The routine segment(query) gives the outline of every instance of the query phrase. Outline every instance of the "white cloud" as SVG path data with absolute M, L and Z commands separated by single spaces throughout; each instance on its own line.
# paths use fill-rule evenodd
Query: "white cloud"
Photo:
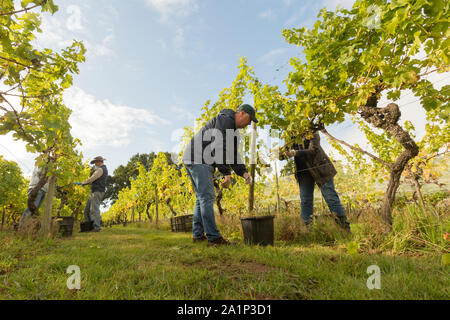
M 57 49 L 69 46 L 72 42 L 72 37 L 67 36 L 69 33 L 66 25 L 62 19 L 53 17 L 55 16 L 42 15 L 42 22 L 41 26 L 42 32 L 37 35 L 37 41 L 40 47 L 48 47 L 53 49 Z
M 172 98 L 174 102 L 170 109 L 173 113 L 174 116 L 178 119 L 182 119 L 192 121 L 194 121 L 196 118 L 195 114 L 187 107 L 188 104 L 186 100 L 174 94 L 173 96 L 172 94 Z
M 272 50 L 262 56 L 259 60 L 269 65 L 274 65 L 276 57 L 281 55 L 285 53 L 288 49 L 286 48 L 278 48 L 273 50 Z
M 161 39 L 159 41 L 158 39 L 158 44 L 159 42 L 160 46 L 163 50 L 167 50 L 168 49 L 168 45 L 167 45 L 166 41 L 165 41 Z
M 115 36 L 114 29 L 114 22 L 118 17 L 117 11 L 112 7 L 106 7 L 104 13 L 95 13 L 95 20 L 85 15 L 89 8 L 88 2 L 81 2 L 82 6 L 72 5 L 68 6 L 66 10 L 61 12 L 57 15 L 43 14 L 41 27 L 42 32 L 37 35 L 36 45 L 40 48 L 47 47 L 55 50 L 59 50 L 72 44 L 73 39 L 82 39 L 87 49 L 87 58 L 92 57 L 105 57 L 114 55 L 114 48 L 113 48 Z M 97 32 L 89 31 L 93 29 Z
M 171 17 L 175 16 L 180 17 L 185 17 L 190 15 L 198 10 L 198 0 L 145 0 L 146 4 L 158 12 L 162 21 L 167 21 Z
M 38 156 L 27 152 L 25 147 L 26 143 L 20 140 L 16 141 L 13 137 L 11 133 L 4 135 L 0 135 L 0 154 L 7 160 L 16 162 L 21 167 L 23 174 L 27 177 L 31 176 L 33 170 L 35 159 Z
M 148 110 L 129 107 L 112 103 L 108 100 L 101 100 L 77 87 L 73 87 L 64 92 L 64 99 L 66 106 L 72 109 L 72 113 L 69 121 L 72 127 L 71 132 L 74 137 L 80 139 L 82 143 L 81 150 L 85 155 L 91 154 L 97 149 L 106 149 L 109 147 L 124 147 L 131 144 L 133 139 L 133 133 L 140 134 L 135 129 L 138 129 L 147 136 L 146 140 L 157 150 L 162 150 L 164 147 L 158 139 L 154 137 L 156 131 L 154 128 L 160 125 L 166 125 L 171 123 Z M 6 135 L 0 135 L 0 154 L 7 160 L 13 161 L 19 164 L 25 176 L 31 175 L 37 155 L 28 153 L 25 147 L 26 144 L 22 141 L 15 141 L 11 133 Z
M 174 36 L 173 44 L 176 49 L 180 49 L 184 47 L 185 43 L 184 30 L 183 28 L 177 28 L 175 38 Z
M 284 25 L 286 27 L 292 27 L 292 25 L 302 24 L 300 25 L 302 26 L 307 26 L 313 21 L 313 17 L 310 16 L 306 17 L 307 19 L 306 21 L 304 15 L 308 6 L 305 5 L 301 7 L 294 10 L 293 11 L 291 15 Z
M 72 109 L 72 114 L 69 120 L 72 126 L 72 135 L 80 139 L 83 143 L 82 150 L 91 150 L 97 147 L 102 146 L 122 147 L 131 144 L 131 134 L 134 129 L 144 129 L 151 131 L 153 126 L 161 124 L 168 124 L 168 121 L 154 114 L 148 110 L 113 104 L 108 100 L 98 100 L 93 96 L 76 87 L 74 87 L 65 91 L 64 99 L 67 106 Z
M 94 43 L 94 44 L 88 41 L 86 41 L 85 46 L 86 44 L 87 54 L 88 54 L 92 57 L 93 56 L 98 56 L 102 57 L 109 56 L 113 56 L 115 55 L 113 47 L 113 44 L 115 37 L 113 33 L 109 33 L 111 34 L 106 35 L 103 40 L 99 43 Z
M 66 10 L 69 15 L 68 20 L 67 18 L 66 26 L 69 30 L 74 31 L 83 29 L 82 24 L 82 11 L 80 7 L 76 5 L 69 5 Z
M 193 29 L 188 25 L 183 25 L 184 23 L 182 19 L 191 15 L 199 10 L 199 0 L 144 0 L 146 5 L 159 15 L 159 22 L 165 26 L 169 30 L 174 33 L 169 40 L 166 38 L 157 40 L 160 46 L 163 50 L 171 49 L 174 54 L 181 58 L 184 58 L 193 54 L 191 51 L 186 50 L 186 36 L 189 35 L 189 30 Z M 192 42 L 190 42 L 192 48 Z
M 272 9 L 268 8 L 270 9 L 268 9 L 264 11 L 259 14 L 259 17 L 263 19 L 272 20 L 275 16 L 275 15 Z
M 355 1 L 356 0 L 324 0 L 324 4 L 323 5 L 327 7 L 328 10 L 333 11 L 335 10 L 338 5 L 342 8 L 349 10 L 351 9 Z

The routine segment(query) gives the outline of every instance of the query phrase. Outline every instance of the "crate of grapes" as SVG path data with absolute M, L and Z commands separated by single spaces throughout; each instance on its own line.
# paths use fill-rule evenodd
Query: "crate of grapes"
M 177 216 L 171 218 L 171 228 L 172 232 L 191 232 L 192 230 L 193 214 L 189 215 Z

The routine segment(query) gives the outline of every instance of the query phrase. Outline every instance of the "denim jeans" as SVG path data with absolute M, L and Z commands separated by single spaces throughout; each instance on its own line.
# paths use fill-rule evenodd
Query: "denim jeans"
M 196 197 L 196 202 L 194 210 L 193 223 L 193 238 L 200 238 L 205 235 L 210 242 L 222 237 L 216 225 L 214 211 L 215 194 L 213 181 L 214 167 L 206 164 L 184 164 L 190 177 Z
M 94 221 L 93 226 L 94 230 L 100 230 L 101 228 L 101 224 L 100 205 L 104 195 L 104 192 L 92 192 L 90 195 L 85 207 L 84 211 L 85 217 L 85 222 Z
M 298 180 L 300 189 L 301 209 L 301 217 L 304 222 L 308 225 L 312 220 L 313 209 L 314 195 L 314 191 L 315 181 L 311 174 L 307 171 L 298 174 Z M 332 178 L 331 180 L 326 183 L 319 188 L 327 204 L 330 211 L 341 217 L 345 217 L 345 220 L 347 223 L 346 214 L 335 189 L 334 182 Z
M 46 194 L 46 191 L 45 191 L 41 189 L 38 193 L 34 202 L 34 204 L 37 208 L 39 211 L 39 209 L 42 204 Z M 19 227 L 21 227 L 23 224 L 25 219 L 31 216 L 31 212 L 28 207 L 27 207 L 22 216 L 19 223 Z M 28 192 L 28 196 L 31 191 L 33 189 L 29 189 Z

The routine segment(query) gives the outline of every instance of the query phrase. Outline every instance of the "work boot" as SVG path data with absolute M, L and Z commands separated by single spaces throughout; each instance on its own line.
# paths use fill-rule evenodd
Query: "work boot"
M 312 220 L 307 222 L 305 221 L 304 220 L 304 224 L 308 232 L 311 232 L 313 227 L 313 222 Z
M 222 237 L 221 237 L 217 239 L 212 241 L 208 241 L 208 246 L 213 246 L 226 245 L 230 245 L 231 243 L 227 240 Z
M 336 223 L 346 231 L 349 233 L 351 233 L 350 227 L 350 223 L 347 221 L 346 216 L 336 216 L 335 219 Z
M 194 237 L 192 238 L 194 243 L 202 242 L 208 239 L 206 237 L 204 234 L 201 238 L 196 238 Z

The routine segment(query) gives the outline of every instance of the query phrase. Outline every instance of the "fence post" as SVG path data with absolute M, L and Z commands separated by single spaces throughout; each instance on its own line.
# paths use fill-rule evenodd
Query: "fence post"
M 250 174 L 252 178 L 252 183 L 250 184 L 249 193 L 249 214 L 253 214 L 252 213 L 254 209 L 254 190 L 256 163 L 256 154 L 255 156 L 256 150 L 256 123 L 253 122 L 252 125 L 251 137 L 250 150 Z
M 155 185 L 155 205 L 156 221 L 156 225 L 158 225 L 159 210 L 158 209 L 158 196 L 157 185 Z
M 3 206 L 2 221 L 1 230 L 3 230 L 4 223 L 5 219 L 5 207 Z
M 49 183 L 48 190 L 45 201 L 44 211 L 42 219 L 42 234 L 45 236 L 49 236 L 51 232 L 51 226 L 52 220 L 51 222 L 52 214 L 52 207 L 55 188 L 56 176 L 52 175 L 49 179 Z
M 276 160 L 274 161 L 275 167 L 275 173 L 276 191 L 277 195 L 276 210 L 277 214 L 281 213 L 280 212 L 280 201 L 279 188 L 278 175 L 277 168 L 277 164 Z

